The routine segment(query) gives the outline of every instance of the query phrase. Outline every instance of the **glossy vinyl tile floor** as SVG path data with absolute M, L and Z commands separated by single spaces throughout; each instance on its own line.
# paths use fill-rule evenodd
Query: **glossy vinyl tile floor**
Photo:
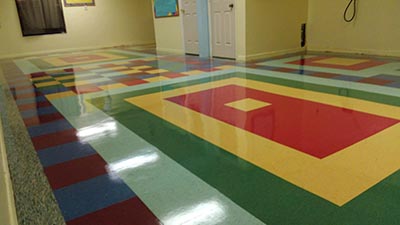
M 306 225 L 329 224 L 399 224 L 400 146 L 400 61 L 394 59 L 327 55 L 291 55 L 244 64 L 226 60 L 200 59 L 196 56 L 156 55 L 152 49 L 124 48 L 26 58 L 2 63 L 6 82 L 3 89 L 12 97 L 24 127 L 23 132 L 29 134 L 31 150 L 38 163 L 34 168 L 43 179 L 41 190 L 49 189 L 48 194 L 57 207 L 50 213 L 62 215 L 60 223 L 71 225 L 131 224 L 241 224 L 302 224 Z M 20 205 L 24 205 L 24 198 L 18 198 L 17 211 L 28 221 L 32 220 Z M 10 164 L 21 164 L 15 152 L 8 150 Z M 15 180 L 25 178 L 17 172 L 21 166 L 10 166 Z

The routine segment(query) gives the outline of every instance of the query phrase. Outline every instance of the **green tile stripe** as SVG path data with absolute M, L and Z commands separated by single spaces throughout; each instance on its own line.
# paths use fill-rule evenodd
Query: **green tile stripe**
M 145 90 L 113 96 L 111 96 L 114 110 L 108 111 L 107 113 L 148 142 L 152 144 L 168 156 L 231 199 L 240 206 L 248 211 L 267 224 L 393 224 L 393 219 L 397 214 L 396 208 L 391 208 L 391 201 L 380 201 L 372 215 L 368 214 L 370 205 L 374 203 L 378 197 L 390 198 L 391 194 L 379 190 L 384 189 L 388 179 L 393 180 L 392 176 L 375 186 L 362 195 L 342 207 L 338 207 L 333 204 L 293 185 L 280 178 L 273 175 L 191 134 L 137 107 L 123 101 L 123 98 L 161 91 L 157 90 Z M 306 84 L 294 81 L 272 78 L 267 78 L 269 82 L 316 91 L 325 91 L 324 87 L 313 84 Z M 254 75 L 238 73 L 230 75 L 263 81 L 267 81 L 265 77 Z M 167 86 L 162 88 L 166 90 L 194 84 L 192 83 Z M 385 103 L 390 103 L 387 98 L 392 96 L 381 96 L 373 99 Z M 339 88 L 327 87 L 326 93 L 338 93 Z M 230 77 L 226 75 L 217 78 L 221 79 Z M 186 141 L 177 143 L 177 139 Z M 400 182 L 391 182 L 398 186 Z M 349 96 L 354 97 L 351 90 Z M 93 99 L 94 103 L 100 99 Z M 147 127 L 153 129 L 143 129 Z M 351 221 L 355 223 L 345 223 Z
M 80 141 L 88 141 L 101 156 L 106 160 L 109 165 L 113 165 L 127 159 L 131 160 L 137 158 L 142 162 L 148 157 L 153 160 L 147 165 L 142 165 L 136 168 L 132 168 L 118 171 L 109 171 L 116 172 L 124 181 L 140 198 L 165 225 L 172 225 L 181 224 L 180 217 L 184 216 L 191 209 L 195 209 L 199 207 L 204 207 L 201 215 L 194 219 L 203 219 L 203 224 L 208 224 L 257 225 L 263 223 L 228 199 L 216 190 L 172 160 L 162 152 L 104 113 L 87 103 L 82 104 L 81 100 L 76 97 L 69 97 L 67 98 L 52 100 L 52 104 L 62 113 L 75 128 L 79 130 L 88 127 L 94 127 L 106 123 L 115 123 L 115 130 L 111 132 L 104 132 L 97 134 L 95 139 L 89 137 Z M 105 106 L 105 102 L 113 99 L 104 98 L 99 100 L 92 100 L 98 105 Z M 208 218 L 203 218 L 205 214 Z

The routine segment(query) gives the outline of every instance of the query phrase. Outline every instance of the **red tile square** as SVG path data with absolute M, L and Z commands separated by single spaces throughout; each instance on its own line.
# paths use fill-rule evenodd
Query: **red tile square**
M 39 150 L 59 145 L 65 144 L 71 142 L 78 141 L 79 139 L 77 136 L 77 131 L 74 129 L 68 129 L 70 130 L 66 130 L 58 132 L 48 134 L 34 137 L 32 139 L 33 144 L 36 150 Z
M 63 115 L 57 112 L 57 113 L 48 114 L 35 116 L 36 117 L 24 118 L 24 120 L 25 126 L 29 127 L 30 126 L 38 125 L 42 124 L 59 120 L 64 119 Z
M 245 130 L 257 135 L 271 140 L 318 158 L 324 158 L 377 133 L 399 122 L 398 120 L 383 117 L 366 113 L 305 100 L 284 96 L 244 87 L 232 85 L 222 87 L 175 97 L 166 99 L 170 101 L 221 121 Z M 261 108 L 246 112 L 224 105 L 226 104 L 248 98 L 268 103 L 269 105 Z
M 73 160 L 55 165 L 45 168 L 45 173 L 53 190 L 61 188 L 67 186 L 105 174 L 107 173 L 106 166 L 107 164 L 100 155 L 96 154 L 89 156 Z
M 391 83 L 394 81 L 387 80 L 376 78 L 367 78 L 363 79 L 357 82 L 364 83 L 379 85 L 385 85 L 389 83 Z
M 188 76 L 183 74 L 170 72 L 168 73 L 164 73 L 163 75 L 164 77 L 173 78 L 183 77 Z
M 100 210 L 86 215 L 82 217 L 73 220 L 67 221 L 67 225 L 126 225 L 161 225 L 161 223 L 158 219 L 144 204 L 138 197 L 135 197 L 122 202 L 121 202 Z
M 149 82 L 139 79 L 133 79 L 129 80 L 121 81 L 121 83 L 126 85 L 128 86 L 132 86 L 142 84 L 147 83 Z

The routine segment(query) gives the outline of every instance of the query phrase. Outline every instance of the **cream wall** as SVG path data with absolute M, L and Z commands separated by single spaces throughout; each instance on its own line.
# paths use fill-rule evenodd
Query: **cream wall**
M 246 5 L 246 59 L 249 60 L 277 55 L 290 53 L 305 50 L 300 45 L 301 24 L 307 22 L 308 0 L 247 0 Z
M 248 0 L 236 0 L 235 2 L 236 12 L 235 10 L 236 38 L 236 59 L 239 61 L 245 61 L 247 57 L 246 48 L 246 18 L 246 1 L 250 1 Z
M 121 45 L 148 44 L 154 43 L 154 34 L 152 14 L 152 10 L 150 0 L 96 0 L 96 7 L 89 7 L 86 12 L 83 7 L 68 7 L 64 8 L 64 13 L 67 29 L 67 34 L 60 34 L 26 37 L 22 37 L 15 1 L 16 0 L 0 0 L 0 58 L 9 57 L 14 57 L 29 54 L 49 52 L 64 50 L 73 50 L 115 46 Z
M 183 38 L 183 31 L 182 27 L 181 16 L 177 17 L 154 18 L 154 26 L 156 43 L 158 51 L 176 53 L 180 54 L 184 53 Z
M 351 23 L 345 23 L 343 19 L 343 12 L 349 0 L 309 0 L 309 11 L 308 50 L 315 51 L 327 51 L 374 54 L 383 55 L 400 56 L 400 1 L 396 0 L 358 0 L 358 12 L 356 20 Z

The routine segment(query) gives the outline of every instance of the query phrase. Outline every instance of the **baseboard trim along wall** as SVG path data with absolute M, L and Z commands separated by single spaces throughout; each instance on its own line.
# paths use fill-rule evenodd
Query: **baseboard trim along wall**
M 299 53 L 304 53 L 306 52 L 306 48 L 297 48 L 293 49 L 290 49 L 275 51 L 258 53 L 248 54 L 245 59 L 245 61 L 251 61 L 260 59 L 269 58 L 277 56 L 290 54 Z

